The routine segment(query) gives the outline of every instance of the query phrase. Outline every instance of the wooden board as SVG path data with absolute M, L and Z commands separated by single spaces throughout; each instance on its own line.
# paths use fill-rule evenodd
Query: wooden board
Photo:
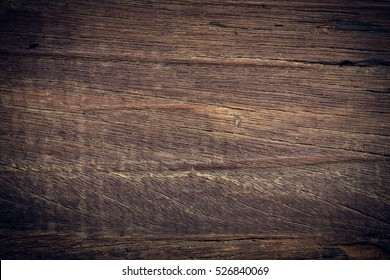
M 192 1 L 49 1 L 6 1 L 0 5 L 0 259 L 182 259 L 186 258 L 239 259 L 389 259 L 390 253 L 390 1 L 384 1 Z

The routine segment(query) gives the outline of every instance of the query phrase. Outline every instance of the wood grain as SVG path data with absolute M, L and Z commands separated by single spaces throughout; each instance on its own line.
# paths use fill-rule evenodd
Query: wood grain
M 5 259 L 180 259 L 188 258 L 237 259 L 388 259 L 390 254 L 390 1 L 210 1 L 62 1 L 7 1 L 0 2 L 0 258 Z

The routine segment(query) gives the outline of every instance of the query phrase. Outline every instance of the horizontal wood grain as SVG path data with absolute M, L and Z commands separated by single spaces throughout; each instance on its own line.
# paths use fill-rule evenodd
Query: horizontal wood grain
M 214 1 L 74 1 L 9 1 L 0 2 L 0 255 L 4 259 L 176 259 L 180 258 L 241 259 L 388 259 L 390 255 L 390 3 L 386 1 Z

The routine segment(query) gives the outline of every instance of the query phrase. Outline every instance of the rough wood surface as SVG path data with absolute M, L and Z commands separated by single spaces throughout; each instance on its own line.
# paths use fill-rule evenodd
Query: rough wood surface
M 0 257 L 4 259 L 161 258 L 318 259 L 388 259 L 390 254 L 390 1 L 199 1 L 0 1 Z

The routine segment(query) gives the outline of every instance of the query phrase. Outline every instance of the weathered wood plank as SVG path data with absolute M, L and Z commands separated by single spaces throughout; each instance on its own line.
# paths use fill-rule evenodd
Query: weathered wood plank
M 22 234 L 14 233 L 14 238 L 4 237 L 8 246 L 4 251 L 5 253 L 22 255 L 27 258 L 36 259 L 48 258 L 77 259 L 179 259 L 187 258 L 204 259 L 248 259 L 252 256 L 265 259 L 347 259 L 351 258 L 360 259 L 382 259 L 388 257 L 382 250 L 375 245 L 369 245 L 364 239 L 364 244 L 358 243 L 352 243 L 346 238 L 335 237 L 324 232 L 328 238 L 325 245 L 318 241 L 318 236 L 314 234 L 299 236 L 291 233 L 286 236 L 275 233 L 271 239 L 269 236 L 237 235 L 224 234 L 220 235 L 188 235 L 184 238 L 168 236 L 162 234 L 158 236 L 134 235 L 131 238 L 102 233 L 89 235 L 81 234 L 52 234 L 23 232 Z M 57 241 L 61 238 L 61 246 Z M 50 246 L 50 251 L 47 250 L 46 246 Z M 375 237 L 369 240 L 375 241 Z
M 327 258 L 384 259 L 390 256 L 390 55 L 390 3 L 386 1 L 328 1 L 324 3 L 309 1 L 100 1 L 98 5 L 89 1 L 3 1 L 0 7 L 0 258 L 162 258 L 304 259 Z

